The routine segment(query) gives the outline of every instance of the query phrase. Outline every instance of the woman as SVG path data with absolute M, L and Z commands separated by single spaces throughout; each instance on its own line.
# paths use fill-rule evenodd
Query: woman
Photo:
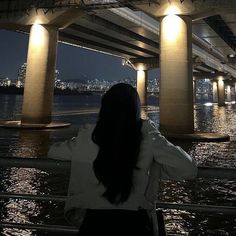
M 98 120 L 96 125 L 86 125 L 79 130 L 78 136 L 62 143 L 54 144 L 49 151 L 48 156 L 52 158 L 64 160 L 71 160 L 71 172 L 70 181 L 65 209 L 66 218 L 72 223 L 78 226 L 82 223 L 79 232 L 79 236 L 85 236 L 98 234 L 103 236 L 110 235 L 153 235 L 153 229 L 148 213 L 153 209 L 158 196 L 159 180 L 163 178 L 172 179 L 187 179 L 194 178 L 197 173 L 197 168 L 193 159 L 179 147 L 175 146 L 166 140 L 159 132 L 153 123 L 149 120 L 144 121 L 140 117 L 140 104 L 139 97 L 135 89 L 128 84 L 120 83 L 112 87 L 103 97 Z M 84 218 L 81 215 L 82 209 L 86 210 Z

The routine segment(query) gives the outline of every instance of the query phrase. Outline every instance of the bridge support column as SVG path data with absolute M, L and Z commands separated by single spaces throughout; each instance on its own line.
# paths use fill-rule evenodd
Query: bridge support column
M 147 70 L 137 70 L 137 91 L 139 95 L 141 104 L 141 106 L 147 106 L 147 88 L 148 78 L 148 74 Z
M 236 101 L 236 82 L 234 82 L 234 101 Z
M 28 50 L 27 63 L 26 76 L 24 92 L 23 103 L 22 116 L 21 121 L 22 125 L 33 124 L 48 124 L 51 122 L 51 118 L 53 99 L 55 68 L 57 46 L 58 30 L 54 27 L 43 25 L 38 25 L 36 24 L 31 27 Z
M 236 102 L 236 82 L 234 82 L 234 99 Z
M 220 106 L 224 106 L 225 104 L 225 89 L 224 80 L 223 76 L 219 76 L 217 77 L 218 89 L 218 105 Z
M 197 102 L 196 101 L 196 80 L 193 76 L 193 103 Z
M 193 95 L 193 86 L 192 63 L 192 25 L 191 18 L 186 16 L 168 15 L 161 18 L 160 41 L 160 76 L 161 80 L 160 85 L 160 93 L 159 97 L 160 111 L 160 130 L 166 133 L 177 133 L 181 134 L 188 133 L 194 133 Z
M 137 87 L 137 91 L 139 95 L 141 104 L 141 106 L 145 108 L 148 105 L 147 102 L 148 95 L 147 97 L 148 78 L 148 70 L 153 69 L 159 67 L 159 62 L 158 58 L 152 58 L 154 57 L 148 58 L 149 57 L 145 58 L 130 58 L 129 61 L 128 65 L 137 71 L 137 81 L 136 83 Z
M 226 89 L 227 87 L 227 102 L 231 102 L 231 86 L 229 85 L 227 85 Z
M 218 93 L 217 82 L 215 81 L 213 81 L 213 103 L 217 103 L 218 101 Z

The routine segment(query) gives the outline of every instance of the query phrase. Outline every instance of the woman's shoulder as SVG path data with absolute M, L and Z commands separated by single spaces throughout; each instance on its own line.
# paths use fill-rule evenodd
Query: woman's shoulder
M 87 124 L 83 124 L 79 126 L 79 130 L 89 130 L 94 128 L 95 126 L 95 124 L 89 123 L 85 123 Z
M 150 119 L 145 119 L 147 120 L 142 120 L 142 132 L 148 134 L 160 134 L 159 130 L 158 129 L 158 124 L 153 121 Z
M 91 124 L 84 124 L 79 126 L 78 131 L 78 135 L 83 134 L 88 134 L 92 133 L 95 127 L 95 124 L 89 123 Z

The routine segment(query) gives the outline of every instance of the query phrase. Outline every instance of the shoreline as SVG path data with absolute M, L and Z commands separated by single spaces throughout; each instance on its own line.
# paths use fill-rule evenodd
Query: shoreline
M 63 90 L 55 88 L 54 91 L 54 95 L 96 95 L 103 94 L 103 92 L 101 92 L 95 91 L 97 92 L 91 91 L 80 91 L 67 89 Z M 14 86 L 15 87 L 12 86 L 8 87 L 0 87 L 0 95 L 23 95 L 24 91 L 24 88 L 18 88 Z

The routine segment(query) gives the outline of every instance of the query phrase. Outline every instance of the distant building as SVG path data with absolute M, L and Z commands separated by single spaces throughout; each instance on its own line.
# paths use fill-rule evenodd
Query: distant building
M 7 77 L 0 77 L 0 86 L 3 87 L 7 87 L 12 85 L 12 81 Z
M 206 78 L 207 79 L 196 80 L 196 95 L 197 101 L 203 102 L 206 101 L 210 101 L 212 98 L 212 84 L 211 80 Z
M 17 79 L 16 83 L 16 87 L 21 88 L 19 87 L 24 87 L 25 79 L 26 75 L 26 71 L 27 63 L 23 63 L 25 64 L 21 65 L 20 69 L 18 71 Z
M 148 79 L 148 84 L 147 91 L 150 92 L 159 92 L 159 79 L 157 78 L 152 78 Z
M 26 75 L 27 63 L 24 63 L 24 65 L 23 63 L 18 71 L 16 83 L 15 82 L 16 87 L 21 88 L 19 87 L 24 87 Z M 55 70 L 55 87 L 58 87 L 58 84 L 60 84 L 60 80 L 58 79 L 59 77 L 59 70 Z

